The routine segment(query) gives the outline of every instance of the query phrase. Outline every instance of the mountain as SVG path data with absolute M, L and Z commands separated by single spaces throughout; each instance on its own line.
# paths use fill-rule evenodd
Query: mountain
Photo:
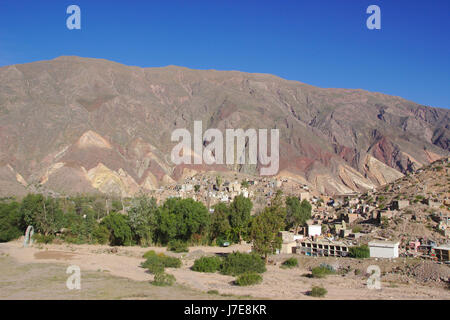
M 170 160 L 170 152 L 177 143 L 169 141 L 175 128 L 192 128 L 195 120 L 203 121 L 203 130 L 216 127 L 224 132 L 226 128 L 276 128 L 280 130 L 280 165 L 279 176 L 290 177 L 328 194 L 353 192 L 382 185 L 450 153 L 450 110 L 427 107 L 397 97 L 360 90 L 320 88 L 266 74 L 253 74 L 234 71 L 197 70 L 174 66 L 158 68 L 141 68 L 99 59 L 72 57 L 60 57 L 52 60 L 0 67 L 0 195 L 22 194 L 42 187 L 59 193 L 98 192 L 131 195 L 141 190 L 151 190 L 165 184 L 173 183 L 187 174 L 209 170 L 234 170 L 249 174 L 256 174 L 258 168 L 253 165 L 226 166 L 188 165 L 175 166 Z

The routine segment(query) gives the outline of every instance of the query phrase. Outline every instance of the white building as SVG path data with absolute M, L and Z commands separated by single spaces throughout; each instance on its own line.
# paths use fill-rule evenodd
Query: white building
M 381 258 L 395 258 L 399 257 L 399 242 L 374 240 L 368 243 L 370 252 L 370 257 Z
M 321 235 L 322 227 L 321 225 L 317 224 L 316 225 L 310 224 L 312 225 L 308 225 L 308 236 L 310 237 L 314 236 Z

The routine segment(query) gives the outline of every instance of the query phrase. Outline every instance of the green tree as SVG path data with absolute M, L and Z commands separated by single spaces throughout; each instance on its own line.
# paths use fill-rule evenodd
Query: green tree
M 20 211 L 20 204 L 16 202 L 12 202 L 10 203 L 0 203 L 0 242 L 6 242 L 11 240 L 16 239 L 22 235 L 25 229 L 24 224 L 23 217 Z
M 158 207 L 155 198 L 150 198 L 144 195 L 140 195 L 132 201 L 132 205 L 128 212 L 129 219 L 131 228 L 134 234 L 136 242 L 142 245 L 150 245 L 153 241 L 155 231 L 156 227 L 156 222 Z
M 193 240 L 193 235 L 205 236 L 209 230 L 211 219 L 210 215 L 206 207 L 201 203 L 190 198 L 186 199 L 175 198 L 171 198 L 166 200 L 162 207 L 159 208 L 157 220 L 158 226 L 157 233 L 158 241 L 165 244 L 171 240 L 179 239 L 177 240 L 189 241 Z
M 234 199 L 230 206 L 230 223 L 232 231 L 234 237 L 234 241 L 241 241 L 243 236 L 247 231 L 249 224 L 251 215 L 251 211 L 253 207 L 253 204 L 251 200 L 247 198 L 242 195 L 237 195 Z
M 307 220 L 311 218 L 312 205 L 305 199 L 301 203 L 297 197 L 286 197 L 286 208 L 287 212 L 286 219 L 287 225 L 295 228 L 296 233 L 299 227 L 305 224 Z
M 110 231 L 110 245 L 132 245 L 132 233 L 131 229 L 129 225 L 129 220 L 127 216 L 117 213 L 113 212 L 106 216 L 101 223 L 103 225 Z
M 33 225 L 36 231 L 45 235 L 56 234 L 63 226 L 64 220 L 63 213 L 58 203 L 55 199 L 45 197 L 41 194 L 29 194 L 23 199 L 20 211 L 24 218 L 25 223 L 28 225 Z
M 216 184 L 219 190 L 220 190 L 220 189 L 222 182 L 222 177 L 220 176 L 216 176 Z
M 219 237 L 223 237 L 228 238 L 231 228 L 229 220 L 230 220 L 230 208 L 224 203 L 219 203 L 214 206 L 214 211 L 211 216 L 211 221 L 210 236 L 211 240 L 215 240 Z
M 265 258 L 267 263 L 268 254 L 273 254 L 276 250 L 281 248 L 282 240 L 278 233 L 285 227 L 286 212 L 286 208 L 281 205 L 281 194 L 277 194 L 271 206 L 266 208 L 257 216 L 255 218 L 251 225 L 250 237 L 252 241 L 254 250 Z

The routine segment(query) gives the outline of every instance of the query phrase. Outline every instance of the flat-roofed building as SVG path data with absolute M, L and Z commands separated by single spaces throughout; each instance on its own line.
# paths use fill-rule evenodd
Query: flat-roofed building
M 374 240 L 368 243 L 368 244 L 370 252 L 370 257 L 381 258 L 397 258 L 399 255 L 399 242 L 397 241 L 388 241 Z

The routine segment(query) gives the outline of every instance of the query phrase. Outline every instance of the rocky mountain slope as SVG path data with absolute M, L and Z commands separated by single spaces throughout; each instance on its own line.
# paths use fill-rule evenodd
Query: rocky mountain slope
M 0 67 L 0 195 L 23 194 L 34 188 L 43 187 L 60 193 L 97 192 L 131 195 L 140 190 L 150 190 L 175 181 L 185 174 L 206 170 L 234 170 L 257 175 L 257 168 L 251 165 L 229 166 L 186 165 L 174 166 L 170 159 L 170 153 L 176 143 L 169 140 L 175 128 L 187 128 L 192 131 L 194 120 L 203 121 L 203 129 L 216 128 L 223 130 L 227 128 L 278 128 L 280 132 L 280 169 L 278 175 L 296 177 L 324 193 L 343 193 L 375 187 L 397 179 L 403 174 L 450 154 L 450 110 L 422 106 L 401 98 L 360 90 L 338 89 L 324 89 L 266 74 L 252 74 L 234 71 L 192 70 L 183 67 L 143 68 L 127 66 L 105 60 L 74 57 L 61 57 L 54 60 Z

